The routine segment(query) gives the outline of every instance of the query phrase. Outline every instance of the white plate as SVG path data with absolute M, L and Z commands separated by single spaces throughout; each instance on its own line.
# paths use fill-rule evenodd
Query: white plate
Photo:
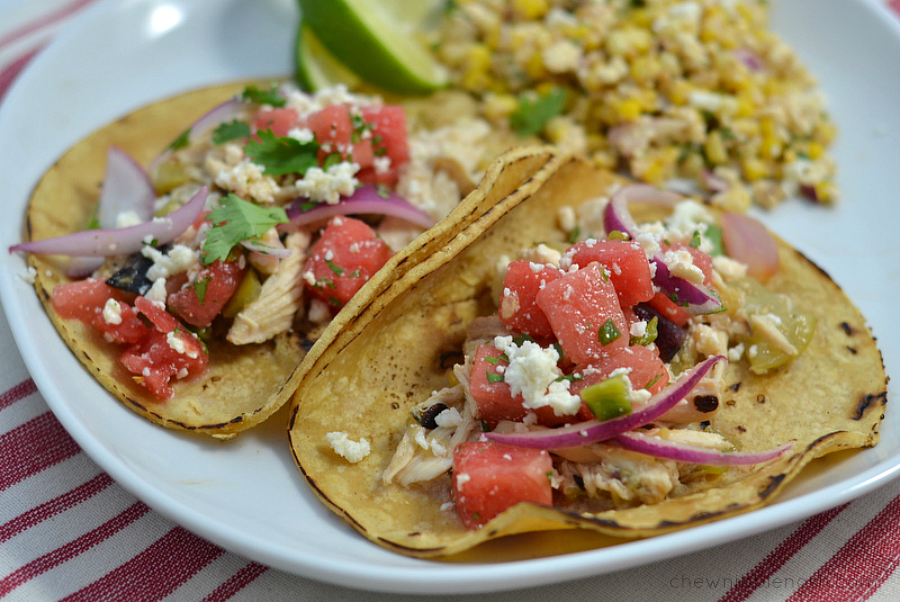
M 151 425 L 116 402 L 84 371 L 56 334 L 30 286 L 19 277 L 25 262 L 0 251 L 0 283 L 3 305 L 28 368 L 54 413 L 87 453 L 117 481 L 163 515 L 228 549 L 289 572 L 344 585 L 396 592 L 459 593 L 518 588 L 608 572 L 706 548 L 802 518 L 865 493 L 897 474 L 900 463 L 900 415 L 889 411 L 879 447 L 822 464 L 772 505 L 756 512 L 666 536 L 572 554 L 499 563 L 439 563 L 406 558 L 368 543 L 317 502 L 294 467 L 278 420 L 224 445 L 184 436 Z M 26 201 L 37 180 L 65 149 L 105 123 L 151 101 L 196 87 L 248 77 L 289 75 L 292 68 L 292 34 L 297 16 L 295 0 L 110 0 L 95 7 L 55 41 L 19 79 L 0 111 L 0 178 L 5 218 L 0 226 L 2 248 L 19 240 Z M 820 209 L 801 202 L 788 203 L 763 219 L 823 267 L 845 288 L 867 316 L 881 344 L 889 374 L 900 375 L 900 331 L 893 306 L 900 292 L 900 239 L 895 231 L 900 221 L 900 171 L 896 165 L 896 140 L 900 139 L 900 27 L 877 0 L 782 0 L 775 2 L 774 25 L 820 78 L 842 130 L 836 150 L 845 202 L 835 209 Z

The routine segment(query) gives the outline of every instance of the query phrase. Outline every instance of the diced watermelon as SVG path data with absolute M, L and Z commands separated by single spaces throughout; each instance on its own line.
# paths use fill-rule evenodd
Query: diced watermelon
M 453 494 L 458 515 L 465 526 L 471 530 L 477 529 L 505 510 L 521 502 L 530 502 L 546 505 L 552 505 L 552 490 L 550 479 L 553 469 L 549 453 L 545 450 L 516 447 L 489 441 L 474 441 L 460 444 L 455 450 L 453 460 Z
M 209 357 L 201 342 L 194 336 L 183 329 L 175 317 L 143 297 L 138 296 L 135 301 L 135 307 L 151 321 L 156 328 L 149 330 L 149 335 L 139 342 L 132 345 L 119 356 L 120 363 L 135 376 L 137 381 L 147 388 L 154 396 L 162 400 L 170 398 L 175 394 L 169 383 L 172 378 L 184 378 L 201 374 L 206 370 Z
M 389 158 L 390 162 L 386 169 L 381 170 L 371 167 L 364 169 L 358 174 L 358 178 L 365 183 L 383 184 L 390 186 L 396 183 L 399 176 L 399 171 L 409 159 L 408 136 L 405 111 L 400 105 L 384 105 L 382 106 L 368 106 L 361 109 L 362 118 L 370 125 L 372 146 L 375 156 Z
M 577 364 L 587 364 L 601 359 L 603 355 L 621 347 L 627 347 L 629 342 L 628 324 L 619 303 L 616 291 L 605 269 L 597 262 L 573 272 L 569 272 L 549 283 L 537 294 L 536 301 L 546 316 L 567 357 Z
M 566 251 L 565 257 L 570 259 L 572 264 L 583 268 L 593 261 L 597 261 L 606 268 L 620 300 L 621 307 L 629 307 L 641 302 L 650 300 L 654 294 L 649 261 L 642 247 L 634 241 L 608 240 L 597 240 L 592 239 L 576 243 Z
M 583 378 L 572 383 L 570 389 L 573 393 L 578 392 L 591 385 L 608 378 L 613 371 L 622 368 L 629 369 L 628 376 L 634 389 L 646 389 L 655 394 L 664 388 L 669 379 L 668 372 L 664 364 L 655 349 L 637 345 L 617 349 L 606 354 L 599 360 L 592 363 L 588 366 L 581 365 L 577 367 L 576 372 L 583 374 Z
M 502 322 L 514 330 L 526 333 L 534 338 L 546 340 L 553 337 L 553 331 L 546 316 L 536 302 L 537 293 L 548 283 L 560 277 L 562 273 L 554 266 L 538 264 L 525 260 L 515 260 L 508 265 L 503 285 L 504 289 L 500 301 L 498 314 Z
M 133 307 L 125 300 L 130 296 L 121 290 L 107 285 L 103 280 L 88 279 L 57 286 L 52 293 L 51 304 L 59 316 L 65 319 L 78 319 L 87 324 L 108 335 L 115 341 L 123 343 L 134 343 L 145 337 L 151 331 L 139 318 Z M 103 315 L 108 299 L 114 299 L 118 304 L 118 312 L 112 312 L 109 320 Z
M 264 109 L 259 110 L 254 119 L 254 128 L 258 131 L 271 130 L 274 135 L 281 137 L 287 136 L 289 131 L 300 124 L 300 117 L 295 109 L 288 107 L 276 107 L 278 108 Z
M 658 291 L 648 303 L 657 312 L 675 324 L 680 327 L 684 327 L 692 316 L 686 309 L 672 300 L 667 294 L 662 291 Z
M 187 323 L 201 328 L 208 326 L 221 311 L 237 289 L 246 271 L 246 267 L 241 268 L 237 261 L 227 261 L 217 260 L 199 271 L 193 283 L 168 296 L 167 303 L 173 311 Z
M 390 249 L 367 224 L 354 218 L 337 216 L 331 219 L 319 239 L 312 248 L 304 270 L 307 290 L 314 296 L 337 308 L 341 307 L 389 260 L 393 253 Z
M 319 152 L 319 162 L 323 163 L 327 156 L 334 152 L 339 152 L 343 160 L 351 160 L 362 168 L 370 167 L 375 156 L 371 138 L 363 136 L 363 124 L 358 117 L 355 124 L 349 105 L 331 105 L 306 117 L 306 125 L 314 133 L 316 141 L 321 145 Z

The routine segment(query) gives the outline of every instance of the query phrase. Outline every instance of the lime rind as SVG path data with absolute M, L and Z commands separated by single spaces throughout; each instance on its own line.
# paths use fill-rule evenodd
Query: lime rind
M 322 44 L 337 60 L 366 82 L 378 88 L 399 94 L 425 94 L 441 88 L 448 82 L 448 72 L 415 37 L 416 21 L 424 18 L 425 12 L 420 7 L 403 14 L 401 7 L 404 3 L 395 1 L 384 3 L 374 0 L 300 0 L 302 18 Z
M 307 23 L 302 22 L 298 28 L 295 48 L 296 72 L 296 78 L 301 87 L 310 92 L 315 92 L 339 84 L 344 84 L 351 88 L 355 88 L 361 80 L 355 73 L 340 62 L 329 52 L 315 35 Z

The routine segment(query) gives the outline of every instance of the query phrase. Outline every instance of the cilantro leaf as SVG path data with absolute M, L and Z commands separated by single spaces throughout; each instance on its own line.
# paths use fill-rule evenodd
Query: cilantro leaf
M 259 141 L 251 140 L 244 148 L 246 155 L 255 163 L 264 167 L 264 173 L 271 175 L 279 175 L 295 173 L 302 175 L 311 167 L 318 166 L 318 152 L 319 146 L 315 141 L 303 142 L 293 138 L 276 136 L 271 130 L 264 130 L 257 133 Z
M 174 140 L 170 144 L 168 148 L 169 150 L 176 151 L 185 148 L 189 145 L 190 140 L 191 128 L 189 128 L 184 131 Z
M 566 90 L 561 88 L 555 88 L 546 94 L 535 98 L 526 95 L 520 96 L 517 110 L 510 115 L 510 125 L 519 136 L 523 137 L 539 134 L 550 119 L 561 114 L 568 96 Z
M 226 142 L 240 138 L 248 137 L 251 132 L 248 123 L 236 120 L 227 123 L 223 123 L 216 127 L 212 135 L 213 144 L 220 145 Z
M 221 199 L 220 206 L 216 208 L 205 218 L 214 224 L 207 232 L 207 238 L 203 246 L 202 260 L 207 266 L 218 259 L 226 259 L 232 248 L 244 240 L 261 236 L 271 228 L 280 223 L 286 223 L 288 220 L 284 209 L 280 207 L 263 207 L 244 200 L 232 193 Z
M 206 293 L 208 285 L 212 278 L 209 276 L 201 280 L 196 281 L 193 286 L 193 288 L 200 305 L 204 305 L 205 301 Z
M 254 103 L 264 105 L 269 105 L 273 107 L 282 107 L 286 104 L 286 100 L 279 93 L 277 84 L 273 84 L 269 90 L 263 90 L 251 85 L 246 87 L 243 91 L 241 96 L 245 100 Z

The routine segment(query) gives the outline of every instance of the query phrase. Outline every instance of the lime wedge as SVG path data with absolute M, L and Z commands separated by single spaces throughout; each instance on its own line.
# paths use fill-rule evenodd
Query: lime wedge
M 303 20 L 334 58 L 369 84 L 388 92 L 410 95 L 427 93 L 443 87 L 447 83 L 448 75 L 444 68 L 418 39 L 418 34 L 430 25 L 441 3 L 431 0 L 299 0 Z
M 296 37 L 296 77 L 299 84 L 307 91 L 314 92 L 341 83 L 353 88 L 359 84 L 360 80 L 353 72 L 341 63 L 325 48 L 306 23 L 301 23 Z

